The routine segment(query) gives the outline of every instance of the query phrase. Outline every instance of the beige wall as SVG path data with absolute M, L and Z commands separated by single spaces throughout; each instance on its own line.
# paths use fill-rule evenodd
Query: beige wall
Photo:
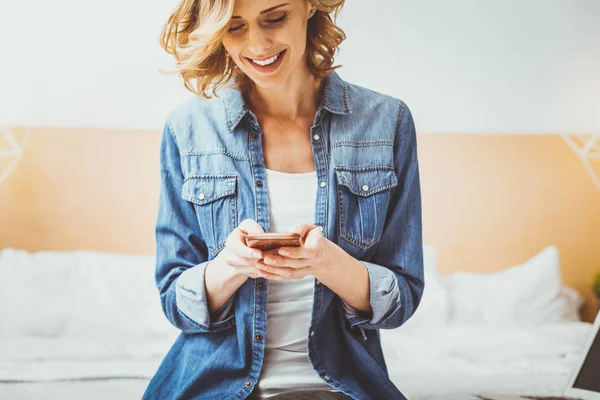
M 444 272 L 459 270 L 494 271 L 525 261 L 548 244 L 555 244 L 560 250 L 564 282 L 585 295 L 588 301 L 584 316 L 590 321 L 595 310 L 590 287 L 593 274 L 600 269 L 600 193 L 586 173 L 581 163 L 562 139 L 555 136 L 457 135 L 418 135 L 423 199 L 424 239 L 438 248 L 440 266 Z M 76 129 L 34 129 L 21 163 L 0 189 L 0 246 L 37 250 L 87 249 L 140 254 L 154 252 L 154 227 L 158 196 L 158 171 L 159 131 L 107 131 Z
M 159 132 L 137 131 L 118 132 L 112 131 L 50 129 L 35 129 L 32 134 L 20 164 L 9 178 L 0 188 L 0 248 L 10 246 L 31 250 L 49 250 L 82 249 L 138 253 L 154 253 L 153 227 L 158 198 L 158 166 Z
M 591 282 L 595 273 L 600 271 L 600 194 L 585 171 L 581 162 L 563 140 L 557 136 L 451 135 L 420 135 L 419 140 L 423 197 L 424 240 L 437 246 L 439 254 L 439 264 L 444 272 L 459 270 L 494 271 L 523 262 L 550 243 L 559 247 L 564 282 L 586 296 L 587 302 L 584 313 L 587 320 L 591 320 L 597 311 L 591 291 Z

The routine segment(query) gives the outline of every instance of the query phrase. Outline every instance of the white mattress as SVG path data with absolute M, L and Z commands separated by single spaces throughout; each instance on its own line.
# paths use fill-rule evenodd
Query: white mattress
M 482 391 L 500 391 L 509 393 L 556 394 L 562 389 L 590 331 L 591 323 L 571 322 L 541 326 L 506 328 L 502 329 L 478 326 L 468 327 L 447 327 L 418 332 L 404 333 L 402 329 L 381 331 L 388 370 L 393 381 L 409 399 L 469 399 L 470 395 Z M 97 342 L 54 339 L 23 339 L 0 343 L 0 398 L 91 399 L 99 398 L 139 399 L 163 357 L 177 336 L 173 331 L 173 335 L 156 340 L 141 340 L 131 337 L 126 340 Z
M 572 367 L 577 361 L 585 340 L 591 329 L 591 324 L 580 322 L 568 322 L 541 326 L 494 328 L 481 326 L 465 327 L 452 327 L 407 335 L 401 333 L 401 329 L 394 331 L 381 331 L 389 374 L 397 385 L 408 398 L 440 395 L 444 393 L 466 394 L 482 391 L 497 391 L 510 393 L 551 394 L 560 393 L 568 379 Z

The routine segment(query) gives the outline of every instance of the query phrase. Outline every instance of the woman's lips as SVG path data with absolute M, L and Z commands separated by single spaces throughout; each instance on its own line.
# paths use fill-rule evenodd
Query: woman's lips
M 251 59 L 250 59 L 246 57 L 249 61 L 250 64 L 258 71 L 262 73 L 269 73 L 275 71 L 281 64 L 285 56 L 286 52 L 286 50 L 281 51 L 283 52 L 278 53 L 278 58 L 272 63 L 268 65 L 262 66 L 257 64 Z

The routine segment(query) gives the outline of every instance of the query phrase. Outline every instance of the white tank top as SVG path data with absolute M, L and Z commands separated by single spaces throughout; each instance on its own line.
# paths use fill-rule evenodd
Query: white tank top
M 302 279 L 296 280 L 268 280 L 268 311 L 264 361 L 257 385 L 253 392 L 262 398 L 266 398 L 282 393 L 295 390 L 323 390 L 338 391 L 323 381 L 314 370 L 309 360 L 307 347 L 314 295 L 315 276 L 309 275 Z M 286 173 L 266 169 L 266 180 L 270 213 L 270 232 L 291 232 L 299 221 L 305 220 L 314 223 L 316 197 L 318 186 L 316 171 L 305 173 Z

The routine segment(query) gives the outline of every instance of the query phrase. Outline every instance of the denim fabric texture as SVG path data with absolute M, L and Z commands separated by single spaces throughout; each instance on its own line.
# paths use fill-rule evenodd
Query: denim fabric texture
M 267 318 L 268 279 L 250 277 L 220 310 L 209 314 L 204 283 L 204 268 L 224 247 L 228 236 L 245 218 L 253 218 L 269 233 L 269 213 L 261 128 L 238 90 L 222 89 L 211 99 L 193 97 L 175 106 L 169 114 L 162 133 L 160 149 L 160 190 L 156 229 L 156 282 L 165 316 L 181 332 L 147 387 L 142 399 L 245 399 L 250 395 L 259 377 L 263 360 Z M 397 329 L 415 312 L 424 290 L 421 197 L 415 126 L 410 110 L 403 101 L 344 81 L 335 71 L 326 78 L 323 97 L 310 130 L 311 143 L 319 185 L 315 206 L 315 224 L 323 227 L 323 234 L 364 265 L 369 275 L 371 313 L 356 311 L 322 283 L 315 281 L 311 328 L 307 331 L 309 359 L 316 373 L 324 382 L 354 399 L 374 400 L 406 398 L 389 378 L 380 340 L 379 329 Z

